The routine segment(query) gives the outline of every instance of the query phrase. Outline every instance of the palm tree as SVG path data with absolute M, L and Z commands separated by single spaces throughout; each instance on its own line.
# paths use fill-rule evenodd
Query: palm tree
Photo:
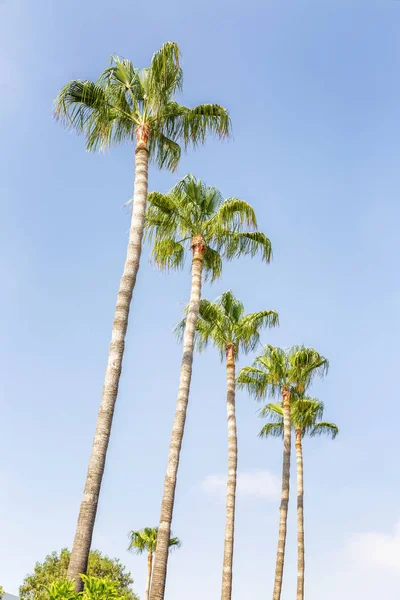
M 302 440 L 305 435 L 312 437 L 319 435 L 326 435 L 334 439 L 339 431 L 337 426 L 333 423 L 322 421 L 324 410 L 322 401 L 306 396 L 293 400 L 291 410 L 291 422 L 296 438 L 297 487 L 297 517 L 298 539 L 298 562 L 297 585 L 297 600 L 304 600 L 305 549 L 304 544 L 304 503 L 303 480 L 303 461 Z M 260 412 L 262 417 L 267 417 L 271 420 L 261 428 L 260 437 L 283 437 L 283 408 L 282 404 L 269 403 Z
M 57 95 L 55 113 L 65 124 L 86 135 L 86 146 L 88 150 L 103 149 L 123 141 L 136 142 L 133 208 L 125 263 L 118 293 L 102 396 L 93 444 L 71 557 L 68 577 L 76 580 L 76 591 L 83 589 L 79 574 L 86 572 L 109 439 L 121 372 L 130 305 L 140 262 L 148 186 L 148 164 L 150 159 L 159 167 L 174 171 L 178 165 L 181 153 L 180 143 L 185 148 L 204 143 L 209 132 L 223 138 L 230 135 L 230 121 L 228 113 L 223 107 L 215 104 L 204 104 L 191 109 L 178 104 L 174 98 L 181 90 L 183 81 L 179 48 L 175 42 L 167 42 L 154 54 L 149 68 L 139 70 L 128 60 L 113 55 L 111 66 L 103 72 L 97 82 L 77 80 L 70 81 Z
M 187 175 L 166 195 L 156 192 L 150 193 L 146 222 L 149 237 L 154 240 L 153 257 L 159 268 L 179 268 L 183 266 L 187 249 L 192 250 L 191 289 L 190 298 L 183 335 L 183 354 L 181 366 L 179 387 L 163 493 L 156 555 L 150 596 L 151 600 L 164 600 L 168 555 L 168 549 L 180 453 L 184 430 L 192 371 L 194 339 L 200 304 L 202 280 L 203 273 L 213 281 L 221 274 L 222 258 L 230 260 L 244 254 L 254 255 L 260 250 L 263 259 L 269 262 L 271 254 L 271 241 L 262 233 L 256 230 L 257 226 L 254 210 L 248 203 L 237 198 L 224 199 L 216 188 L 207 186 L 192 175 Z
M 221 599 L 226 600 L 231 600 L 232 590 L 235 509 L 236 497 L 237 462 L 237 433 L 235 407 L 235 362 L 238 358 L 240 349 L 246 353 L 254 349 L 259 342 L 259 333 L 262 327 L 272 327 L 277 326 L 279 321 L 277 312 L 271 309 L 244 315 L 244 305 L 235 297 L 231 291 L 226 291 L 214 303 L 204 299 L 200 300 L 199 316 L 196 329 L 196 340 L 199 351 L 203 350 L 210 341 L 219 349 L 221 357 L 226 363 L 227 391 L 226 399 L 227 405 L 228 435 L 228 469 L 223 569 Z M 183 333 L 186 323 L 184 318 L 178 326 L 179 334 Z
M 252 395 L 259 399 L 269 396 L 281 395 L 283 408 L 283 435 L 284 441 L 283 460 L 282 483 L 278 545 L 273 595 L 273 600 L 280 600 L 282 586 L 286 537 L 290 481 L 291 426 L 290 405 L 291 393 L 296 392 L 304 393 L 315 375 L 323 376 L 328 370 L 328 361 L 315 350 L 298 345 L 288 349 L 282 349 L 267 345 L 264 354 L 255 359 L 253 366 L 243 368 L 239 375 L 238 381 L 241 386 L 247 388 Z
M 129 535 L 130 539 L 130 543 L 128 550 L 137 554 L 142 554 L 145 550 L 148 554 L 147 576 L 146 583 L 145 600 L 148 600 L 151 582 L 152 572 L 153 556 L 156 550 L 158 528 L 145 528 L 138 531 L 131 531 Z M 169 549 L 178 548 L 182 545 L 178 537 L 171 537 L 169 541 Z

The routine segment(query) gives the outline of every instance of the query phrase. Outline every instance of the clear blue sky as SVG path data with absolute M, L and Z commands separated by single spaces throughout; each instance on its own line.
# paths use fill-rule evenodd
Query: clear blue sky
M 270 267 L 246 259 L 225 267 L 223 279 L 203 291 L 209 299 L 230 288 L 243 300 L 247 311 L 269 308 L 280 310 L 281 328 L 266 335 L 264 341 L 285 346 L 305 342 L 330 357 L 331 374 L 312 391 L 326 403 L 326 417 L 341 427 L 339 439 L 305 441 L 307 600 L 398 598 L 400 571 L 400 487 L 398 474 L 400 410 L 397 395 L 399 321 L 400 59 L 400 3 L 394 0 L 210 1 L 135 2 L 2 0 L 0 4 L 1 170 L 0 270 L 1 284 L 0 584 L 14 594 L 26 573 L 51 550 L 71 545 L 101 391 L 117 288 L 124 259 L 129 219 L 124 203 L 132 196 L 133 149 L 125 145 L 100 156 L 84 152 L 84 141 L 52 120 L 52 100 L 61 86 L 72 78 L 96 78 L 114 52 L 131 58 L 137 66 L 147 66 L 153 52 L 166 40 L 178 40 L 183 54 L 185 103 L 218 102 L 230 108 L 234 129 L 234 142 L 213 143 L 183 158 L 177 175 L 150 171 L 150 188 L 165 191 L 189 170 L 225 194 L 243 197 L 256 207 L 260 226 L 273 240 L 274 262 Z M 157 524 L 166 459 L 177 388 L 181 350 L 170 333 L 188 299 L 189 272 L 163 276 L 149 264 L 146 250 L 134 299 L 123 372 L 93 546 L 120 558 L 132 569 L 136 591 L 143 595 L 146 560 L 126 554 L 128 530 Z M 219 597 L 225 503 L 219 484 L 226 470 L 225 374 L 213 349 L 196 359 L 173 527 L 185 545 L 171 557 L 167 597 L 179 600 Z M 256 404 L 242 393 L 238 397 L 240 490 L 238 495 L 234 600 L 271 595 L 277 536 L 281 450 L 280 441 L 260 442 Z M 291 503 L 283 600 L 293 597 L 296 571 L 295 493 Z

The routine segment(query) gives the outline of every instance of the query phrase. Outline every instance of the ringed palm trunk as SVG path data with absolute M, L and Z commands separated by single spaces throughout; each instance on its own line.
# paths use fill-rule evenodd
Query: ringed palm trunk
M 135 153 L 135 173 L 133 206 L 126 259 L 118 293 L 103 389 L 94 438 L 87 474 L 68 571 L 68 578 L 75 580 L 75 591 L 82 591 L 83 584 L 79 575 L 86 573 L 101 485 L 111 431 L 112 422 L 121 372 L 130 305 L 138 271 L 141 253 L 148 188 L 148 160 L 147 135 L 143 134 L 138 141 Z
M 192 259 L 191 292 L 183 339 L 183 353 L 181 365 L 179 387 L 168 458 L 161 508 L 161 512 L 157 538 L 157 542 L 150 594 L 150 600 L 163 600 L 165 591 L 169 545 L 170 536 L 178 469 L 185 424 L 192 372 L 194 348 L 194 339 L 200 306 L 202 277 L 203 257 L 206 248 L 202 236 L 195 236 L 192 241 L 193 258 Z
M 154 552 L 148 552 L 147 571 L 146 587 L 145 594 L 145 600 L 149 600 L 149 596 L 151 580 L 152 573 L 153 553 Z
M 235 408 L 235 348 L 233 344 L 228 344 L 226 348 L 227 403 L 228 437 L 228 472 L 226 506 L 226 521 L 225 528 L 224 551 L 221 600 L 231 600 L 232 592 L 233 559 L 234 545 L 234 533 L 237 469 L 237 434 Z
M 291 443 L 290 403 L 290 392 L 287 387 L 283 387 L 282 392 L 284 427 L 284 443 L 283 460 L 282 483 L 280 513 L 279 533 L 273 596 L 273 600 L 280 600 L 281 596 L 286 542 L 287 522 L 290 482 L 290 465 Z
M 299 427 L 296 431 L 296 452 L 297 474 L 297 504 L 298 552 L 297 586 L 297 600 L 304 600 L 304 585 L 305 563 L 304 530 L 304 507 L 303 500 L 304 496 L 303 489 L 303 465 L 302 442 L 302 431 Z

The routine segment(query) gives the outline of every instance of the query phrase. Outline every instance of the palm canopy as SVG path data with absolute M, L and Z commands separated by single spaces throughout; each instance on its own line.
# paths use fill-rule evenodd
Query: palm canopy
M 320 435 L 326 435 L 334 439 L 339 431 L 336 424 L 327 422 L 322 420 L 324 412 L 324 406 L 323 402 L 317 399 L 306 396 L 297 398 L 292 402 L 291 413 L 290 417 L 292 428 L 296 430 L 301 430 L 302 438 L 306 435 L 313 437 Z M 284 424 L 283 415 L 283 407 L 282 403 L 269 403 L 261 409 L 260 416 L 269 419 L 269 422 L 264 425 L 259 434 L 260 437 L 283 437 L 283 428 Z
M 217 188 L 209 186 L 189 173 L 181 180 L 166 195 L 155 191 L 151 192 L 148 197 L 149 205 L 146 216 L 147 236 L 154 241 L 153 258 L 158 267 L 167 269 L 180 268 L 184 265 L 186 255 L 185 250 L 191 247 L 194 239 L 200 239 L 205 246 L 203 261 L 205 275 L 213 280 L 220 276 L 222 267 L 222 257 L 230 260 L 242 254 L 255 255 L 258 251 L 268 263 L 271 257 L 271 242 L 264 233 L 257 231 L 257 223 L 254 210 L 250 204 L 235 197 L 225 199 Z
M 240 387 L 245 388 L 257 399 L 261 399 L 267 396 L 273 397 L 282 392 L 284 388 L 297 392 L 304 393 L 315 375 L 323 376 L 328 372 L 329 361 L 312 348 L 301 346 L 294 346 L 287 349 L 283 349 L 267 345 L 263 355 L 256 358 L 252 366 L 244 367 L 239 374 L 238 381 Z
M 210 340 L 220 351 L 222 361 L 228 345 L 233 345 L 235 358 L 238 357 L 240 348 L 246 353 L 254 349 L 259 342 L 260 330 L 264 327 L 273 327 L 279 324 L 278 312 L 271 310 L 266 310 L 244 315 L 243 303 L 235 297 L 231 290 L 224 292 L 214 303 L 204 298 L 200 302 L 199 317 L 197 323 L 195 337 L 197 347 L 200 352 L 207 346 Z M 183 319 L 176 328 L 179 337 L 183 336 L 186 319 Z
M 74 128 L 77 132 L 87 134 L 87 150 L 105 149 L 113 144 L 125 141 L 133 141 L 135 137 L 148 141 L 150 158 L 161 168 L 176 170 L 181 153 L 180 143 L 185 148 L 204 143 L 207 133 L 212 133 L 221 138 L 230 136 L 231 126 L 228 110 L 216 104 L 203 104 L 193 108 L 188 108 L 177 103 L 174 96 L 182 90 L 183 75 L 180 63 L 180 52 L 177 42 L 167 42 L 153 56 L 149 68 L 137 69 L 130 60 L 115 55 L 111 57 L 111 66 L 104 70 L 96 82 L 85 80 L 74 80 L 65 85 L 55 99 L 55 114 L 66 124 Z
M 146 528 L 136 531 L 131 531 L 129 535 L 130 539 L 128 550 L 137 554 L 141 554 L 144 552 L 153 553 L 156 551 L 158 528 Z M 170 537 L 169 544 L 170 549 L 175 548 L 179 548 L 181 545 L 181 541 L 176 537 Z

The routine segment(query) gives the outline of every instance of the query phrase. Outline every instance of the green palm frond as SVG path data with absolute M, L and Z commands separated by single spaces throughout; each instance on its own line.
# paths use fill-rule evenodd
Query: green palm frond
M 206 229 L 210 229 L 213 233 L 227 228 L 235 230 L 244 225 L 250 227 L 257 228 L 257 222 L 255 213 L 253 207 L 248 203 L 237 198 L 229 198 L 223 201 L 214 215 L 206 225 Z
M 262 369 L 250 366 L 241 369 L 241 370 L 237 379 L 238 387 L 241 389 L 247 389 L 251 395 L 253 395 L 256 399 L 260 400 L 264 398 L 268 384 L 268 378 L 266 373 Z
M 129 534 L 130 543 L 128 547 L 128 551 L 138 554 L 142 554 L 143 552 L 152 553 L 156 551 L 158 528 L 151 528 L 147 527 L 137 531 L 131 531 Z M 171 533 L 171 537 L 169 541 L 169 549 L 180 548 L 182 544 L 178 537 L 173 537 Z
M 212 282 L 219 278 L 222 272 L 222 259 L 220 254 L 215 250 L 208 246 L 203 256 L 203 265 L 205 276 L 205 281 L 209 280 Z
M 260 253 L 263 261 L 270 262 L 272 255 L 272 246 L 268 237 L 263 233 L 258 231 L 252 232 L 247 232 L 231 231 L 224 229 L 219 231 L 218 240 L 218 248 L 229 261 L 242 255 L 249 255 L 254 257 L 258 253 Z
M 185 258 L 184 246 L 180 243 L 171 238 L 166 238 L 168 239 L 157 240 L 153 247 L 152 254 L 156 266 L 161 269 L 179 269 L 183 267 Z
M 312 437 L 323 435 L 325 435 L 334 439 L 338 435 L 339 431 L 338 427 L 333 423 L 325 422 L 320 422 L 315 424 L 314 428 L 311 430 L 310 435 Z
M 272 437 L 278 437 L 283 438 L 284 429 L 283 425 L 283 421 L 282 423 L 278 422 L 272 422 L 274 423 L 269 423 L 263 426 L 259 434 L 259 437 L 263 438 Z

